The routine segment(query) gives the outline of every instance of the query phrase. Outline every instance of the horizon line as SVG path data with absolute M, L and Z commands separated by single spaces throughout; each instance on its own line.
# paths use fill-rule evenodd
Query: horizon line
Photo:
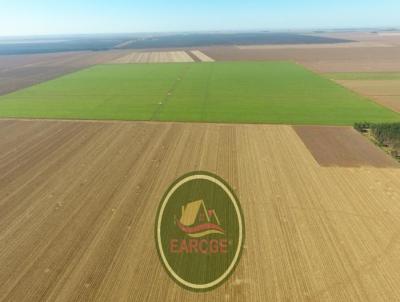
M 395 26 L 382 26 L 362 27 L 358 26 L 324 27 L 307 27 L 301 28 L 301 27 L 265 29 L 261 28 L 247 29 L 225 29 L 203 30 L 187 30 L 158 31 L 116 32 L 92 32 L 70 33 L 40 33 L 24 34 L 0 35 L 0 39 L 9 38 L 21 38 L 44 37 L 76 36 L 117 35 L 138 35 L 161 34 L 159 35 L 168 34 L 185 34 L 208 33 L 212 34 L 219 33 L 258 33 L 263 32 L 267 33 L 292 32 L 304 32 L 327 31 L 332 32 L 349 31 L 400 31 L 400 25 Z

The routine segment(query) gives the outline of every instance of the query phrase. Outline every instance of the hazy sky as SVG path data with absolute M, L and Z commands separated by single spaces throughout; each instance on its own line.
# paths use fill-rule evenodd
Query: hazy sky
M 244 0 L 154 0 L 141 1 L 129 0 L 100 0 L 96 1 L 74 0 L 0 0 L 0 36 L 40 34 L 56 34 L 134 32 L 186 31 L 209 30 L 289 29 L 348 27 L 400 26 L 400 0 L 333 0 L 329 1 L 317 0 L 258 0 L 254 1 Z

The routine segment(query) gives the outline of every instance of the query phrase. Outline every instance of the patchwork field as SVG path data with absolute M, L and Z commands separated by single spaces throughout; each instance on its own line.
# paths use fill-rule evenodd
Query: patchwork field
M 140 51 L 122 50 L 15 56 L 0 56 L 0 96 L 0 127 L 0 301 L 308 301 L 400 301 L 400 164 L 349 126 L 356 122 L 400 122 L 400 45 L 396 36 L 342 34 L 325 40 L 311 35 L 300 35 L 296 45 L 282 45 L 290 36 L 267 34 L 271 45 L 261 45 L 202 47 L 193 44 L 192 37 L 172 36 L 171 46 L 191 44 L 191 50 Z M 154 238 L 154 222 L 160 199 L 170 184 L 182 174 L 197 170 L 214 172 L 229 182 L 241 201 L 246 225 L 246 239 L 242 258 L 232 277 L 220 287 L 210 292 L 196 294 L 181 288 L 168 276 L 158 258 Z M 140 47 L 141 41 L 135 39 L 119 43 L 116 48 Z M 236 38 L 258 44 L 259 36 L 237 34 Z M 218 41 L 224 41 L 229 36 L 217 35 Z M 150 37 L 145 43 L 160 44 Z M 309 41 L 323 44 L 303 45 Z M 325 74 L 318 75 L 306 68 Z
M 97 66 L 51 81 L 1 97 L 0 98 L 0 116 L 5 117 L 82 119 L 146 120 L 243 123 L 324 124 L 350 125 L 358 121 L 380 122 L 399 121 L 400 115 L 369 100 L 349 91 L 327 79 L 305 69 L 299 65 L 287 62 L 218 62 L 214 63 L 105 65 Z
M 342 301 L 396 301 L 400 299 L 400 240 L 400 169 L 320 167 L 291 126 L 104 122 L 66 122 L 1 120 L 0 128 L 0 301 L 159 301 Z M 173 180 L 192 170 L 205 170 L 216 173 L 231 184 L 240 199 L 246 222 L 246 240 L 243 256 L 234 274 L 223 286 L 207 293 L 196 294 L 182 289 L 168 277 L 158 258 L 153 237 L 155 213 L 162 195 Z

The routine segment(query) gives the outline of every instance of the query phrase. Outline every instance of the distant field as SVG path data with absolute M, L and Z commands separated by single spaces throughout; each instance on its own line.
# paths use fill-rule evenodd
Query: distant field
M 295 61 L 318 73 L 355 72 L 400 72 L 400 38 L 399 40 L 399 46 L 387 47 L 378 47 L 371 45 L 367 48 L 364 41 L 363 47 L 351 47 L 356 43 L 351 43 L 337 44 L 322 44 L 316 45 L 312 43 L 315 47 L 309 46 L 305 47 L 304 43 L 299 45 L 271 45 L 255 47 L 251 45 L 252 50 L 245 47 L 214 46 L 216 47 L 202 47 L 200 50 L 207 55 L 217 61 Z M 375 43 L 385 43 L 385 39 L 380 42 Z
M 84 35 L 78 36 L 45 37 L 38 39 L 34 37 L 28 38 L 22 38 L 18 39 L 14 38 L 0 38 L 0 55 L 31 54 L 63 52 L 78 51 L 99 51 L 112 49 L 117 45 L 122 43 L 128 39 L 128 37 L 119 35 Z
M 312 35 L 292 33 L 264 32 L 250 32 L 248 33 L 204 33 L 182 34 L 161 35 L 155 38 L 151 36 L 138 39 L 137 38 L 122 44 L 117 48 L 126 49 L 134 49 L 188 47 L 194 47 L 218 45 L 258 45 L 297 44 L 312 44 L 349 43 L 353 40 L 336 38 L 322 37 Z
M 202 33 L 156 34 L 101 34 L 87 35 L 51 36 L 44 36 L 40 38 L 35 37 L 13 38 L 0 38 L 0 55 L 13 54 L 24 54 L 45 53 L 75 51 L 96 51 L 116 49 L 134 49 L 167 48 L 192 47 L 216 45 L 238 45 L 265 44 L 293 44 L 310 43 L 317 44 L 340 43 L 348 43 L 352 40 L 338 38 L 322 37 L 314 35 L 291 33 L 250 32 L 248 33 Z
M 191 63 L 112 65 L 100 65 L 13 93 L 0 98 L 0 116 L 5 117 L 88 119 L 182 121 L 207 122 L 250 123 L 319 124 L 348 125 L 358 121 L 380 122 L 399 121 L 400 115 L 352 92 L 295 64 L 287 62 L 218 62 L 216 63 Z
M 323 75 L 327 77 L 334 80 L 400 80 L 400 72 L 359 72 L 355 73 L 351 72 L 347 72 L 343 73 L 329 73 Z
M 78 71 L 95 65 L 102 64 L 115 59 L 124 55 L 127 51 L 115 50 L 114 51 L 94 52 L 61 52 L 46 54 L 12 55 L 0 55 L 0 95 L 4 95 L 40 83 L 54 79 L 66 74 Z

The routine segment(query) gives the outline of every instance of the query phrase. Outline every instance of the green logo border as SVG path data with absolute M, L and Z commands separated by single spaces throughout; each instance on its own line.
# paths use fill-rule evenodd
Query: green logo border
M 200 170 L 187 173 L 183 175 L 174 181 L 168 188 L 164 194 L 158 206 L 155 222 L 154 232 L 154 236 L 158 256 L 161 263 L 167 273 L 171 279 L 181 287 L 187 290 L 194 292 L 205 292 L 213 290 L 217 288 L 223 284 L 231 277 L 240 261 L 243 252 L 243 248 L 245 243 L 245 237 L 246 231 L 244 217 L 242 208 L 239 200 L 233 189 L 231 187 L 226 181 L 217 175 L 213 173 L 205 171 Z M 182 283 L 174 277 L 167 267 L 162 257 L 160 249 L 158 242 L 158 223 L 159 217 L 163 203 L 168 194 L 172 189 L 175 185 L 184 179 L 195 175 L 203 175 L 207 176 L 212 177 L 223 183 L 233 196 L 235 198 L 236 204 L 240 214 L 240 217 L 237 217 L 241 220 L 242 226 L 242 240 L 238 256 L 236 262 L 229 273 L 222 280 L 216 284 L 210 287 L 204 288 L 194 288 L 186 285 Z

